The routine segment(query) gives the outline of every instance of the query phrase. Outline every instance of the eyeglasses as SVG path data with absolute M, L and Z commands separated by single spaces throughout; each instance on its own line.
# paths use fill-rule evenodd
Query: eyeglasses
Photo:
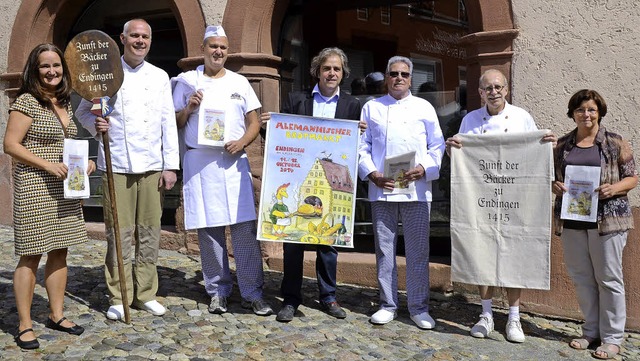
M 387 73 L 389 74 L 389 76 L 393 78 L 398 78 L 396 77 L 400 76 L 403 78 L 407 79 L 412 75 L 408 72 L 401 72 L 395 71 L 391 71 Z
M 500 92 L 506 87 L 501 85 L 500 85 L 497 85 L 493 86 L 488 86 L 480 89 L 484 90 L 487 93 L 491 93 L 492 90 L 495 89 L 497 93 L 498 92 Z
M 591 108 L 586 109 L 580 108 L 574 110 L 574 113 L 581 115 L 588 114 L 597 114 L 598 110 L 599 109 Z

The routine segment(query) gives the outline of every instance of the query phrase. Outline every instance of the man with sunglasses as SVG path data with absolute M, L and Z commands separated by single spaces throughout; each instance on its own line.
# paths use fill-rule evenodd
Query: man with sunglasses
M 482 74 L 479 80 L 479 93 L 484 106 L 467 114 L 463 119 L 458 134 L 480 134 L 491 133 L 524 132 L 534 131 L 538 129 L 532 117 L 526 110 L 510 104 L 506 100 L 508 89 L 508 83 L 504 74 L 497 69 L 489 69 Z M 492 309 L 492 299 L 494 287 L 479 285 L 482 308 L 482 312 L 477 323 L 471 328 L 470 333 L 473 337 L 486 338 L 494 329 Z M 509 307 L 509 314 L 506 329 L 507 340 L 518 343 L 524 342 L 525 338 L 520 322 L 519 309 L 521 289 L 517 288 L 506 288 Z M 450 146 L 458 148 L 462 147 L 461 141 L 458 137 L 454 136 L 446 140 L 447 153 L 450 154 Z M 542 137 L 542 141 L 556 142 L 556 138 L 551 132 Z
M 398 309 L 396 250 L 398 222 L 401 217 L 403 226 L 407 269 L 406 279 L 408 306 L 411 319 L 420 329 L 432 329 L 436 323 L 429 314 L 429 227 L 431 196 L 431 181 L 438 178 L 444 147 L 444 139 L 434 107 L 425 100 L 411 95 L 410 89 L 413 65 L 410 59 L 394 55 L 388 62 L 385 80 L 389 94 L 367 102 L 363 108 L 360 119 L 368 124 L 363 134 L 359 150 L 359 174 L 362 180 L 368 179 L 376 253 L 377 273 L 380 291 L 380 309 L 371 316 L 370 323 L 385 324 L 396 318 Z M 414 167 L 405 172 L 402 181 L 414 184 L 409 192 L 393 192 L 395 180 L 383 173 L 386 157 L 405 154 L 415 152 Z

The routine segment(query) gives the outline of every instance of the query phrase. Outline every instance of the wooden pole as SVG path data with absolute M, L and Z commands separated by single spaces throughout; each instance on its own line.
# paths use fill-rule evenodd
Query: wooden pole
M 122 253 L 122 248 L 116 201 L 116 197 L 113 176 L 108 130 L 102 134 L 104 149 L 109 197 L 111 208 L 112 222 L 115 244 L 117 260 L 121 297 L 123 303 L 125 322 L 126 324 L 130 324 L 130 313 L 127 290 L 126 279 L 124 273 L 124 265 Z

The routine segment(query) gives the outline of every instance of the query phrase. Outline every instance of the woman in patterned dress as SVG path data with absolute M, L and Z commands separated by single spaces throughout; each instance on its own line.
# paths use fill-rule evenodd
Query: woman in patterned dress
M 84 332 L 83 328 L 66 319 L 63 315 L 63 304 L 67 278 L 67 247 L 87 241 L 87 236 L 80 201 L 75 199 L 64 199 L 63 181 L 66 177 L 68 169 L 62 162 L 64 138 L 76 136 L 77 129 L 73 121 L 70 101 L 71 81 L 62 52 L 53 44 L 41 44 L 31 51 L 23 72 L 22 83 L 18 97 L 11 106 L 4 141 L 4 152 L 15 159 L 14 176 L 14 201 L 13 206 L 15 253 L 20 257 L 14 275 L 14 290 L 20 325 L 15 340 L 20 348 L 31 349 L 38 348 L 39 344 L 33 331 L 30 311 L 33 298 L 37 270 L 42 254 L 47 253 L 45 269 L 45 287 L 48 295 L 50 311 L 45 326 L 52 329 L 78 335 Z M 87 172 L 92 173 L 96 165 L 90 160 Z

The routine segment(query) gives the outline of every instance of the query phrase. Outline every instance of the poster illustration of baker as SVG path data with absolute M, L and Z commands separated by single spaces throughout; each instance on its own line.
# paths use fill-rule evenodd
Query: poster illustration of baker
M 258 215 L 258 240 L 331 245 L 353 248 L 353 235 L 357 166 L 357 154 L 359 137 L 358 122 L 354 121 L 275 113 L 271 113 L 271 118 L 267 125 L 262 185 Z

